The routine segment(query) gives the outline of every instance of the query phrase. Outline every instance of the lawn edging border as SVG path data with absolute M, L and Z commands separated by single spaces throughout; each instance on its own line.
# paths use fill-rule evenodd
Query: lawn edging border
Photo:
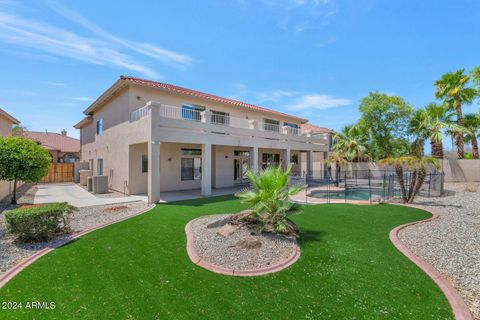
M 390 231 L 389 237 L 394 246 L 404 255 L 428 275 L 437 285 L 445 295 L 452 309 L 455 319 L 460 320 L 474 320 L 468 307 L 461 296 L 453 286 L 451 282 L 447 279 L 434 267 L 422 258 L 416 255 L 399 239 L 398 235 L 401 230 L 407 227 L 421 223 L 429 222 L 439 218 L 440 217 L 439 213 L 432 209 L 424 206 L 409 204 L 392 203 L 396 205 L 408 207 L 424 210 L 432 214 L 432 217 L 426 219 L 405 224 L 396 227 Z
M 297 243 L 294 247 L 294 251 L 283 261 L 274 265 L 264 268 L 249 270 L 239 270 L 224 268 L 211 263 L 201 258 L 196 251 L 193 244 L 194 240 L 193 233 L 191 229 L 191 224 L 195 221 L 206 217 L 217 216 L 219 215 L 205 215 L 189 221 L 185 227 L 185 231 L 187 242 L 187 254 L 191 261 L 196 265 L 209 271 L 219 274 L 231 276 L 244 276 L 244 277 L 265 275 L 277 272 L 287 268 L 294 264 L 300 257 L 300 249 Z
M 38 251 L 30 256 L 24 259 L 14 266 L 7 270 L 4 274 L 0 275 L 0 289 L 8 283 L 12 279 L 23 270 L 28 266 L 32 264 L 37 260 L 52 251 L 67 244 L 80 237 L 84 235 L 103 228 L 123 221 L 142 214 L 147 212 L 151 210 L 155 207 L 155 204 L 151 204 L 146 208 L 141 210 L 127 217 L 88 229 L 81 232 L 76 233 L 72 234 L 69 238 L 62 240 L 55 244 Z

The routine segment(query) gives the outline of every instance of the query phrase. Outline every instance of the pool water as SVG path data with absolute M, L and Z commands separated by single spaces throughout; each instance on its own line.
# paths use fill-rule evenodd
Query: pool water
M 338 199 L 357 200 L 369 200 L 371 195 L 379 194 L 377 190 L 372 190 L 372 194 L 368 189 L 360 188 L 347 189 L 346 194 L 345 195 L 345 191 L 337 191 L 315 190 L 310 193 L 311 197 L 323 199 Z

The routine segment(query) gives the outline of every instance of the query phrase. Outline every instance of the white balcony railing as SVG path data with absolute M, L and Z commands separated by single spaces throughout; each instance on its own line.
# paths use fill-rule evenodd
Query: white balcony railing
M 233 117 L 229 115 L 211 113 L 210 120 L 212 124 L 229 126 L 232 127 L 248 129 L 250 128 L 250 124 L 248 119 L 241 118 L 237 117 Z
M 280 126 L 276 124 L 264 123 L 263 124 L 263 129 L 264 131 L 275 132 L 279 133 L 280 131 Z
M 203 111 L 198 109 L 187 107 L 180 107 L 162 104 L 159 104 L 159 116 L 165 118 L 208 123 L 244 129 L 255 130 L 259 130 L 281 134 L 286 134 L 298 136 L 305 136 L 321 140 L 328 140 L 328 134 L 322 133 L 313 133 L 309 131 L 304 131 L 297 127 L 285 126 L 281 126 L 277 124 L 267 123 L 263 122 L 259 127 L 256 120 L 250 120 L 243 118 L 233 117 L 228 114 L 214 113 L 207 110 Z M 150 115 L 150 111 L 151 105 L 149 104 L 132 112 L 131 113 L 130 118 L 131 122 L 139 120 Z
M 148 105 L 133 111 L 130 116 L 130 121 L 133 122 L 141 119 L 142 118 L 147 117 L 149 114 L 149 109 Z

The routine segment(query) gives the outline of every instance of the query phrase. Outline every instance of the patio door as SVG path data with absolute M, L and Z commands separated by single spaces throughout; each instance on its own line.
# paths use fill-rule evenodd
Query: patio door
M 249 158 L 243 157 L 238 157 L 234 158 L 234 182 L 237 184 L 242 184 L 247 182 L 248 180 L 246 176 L 246 173 L 249 167 Z

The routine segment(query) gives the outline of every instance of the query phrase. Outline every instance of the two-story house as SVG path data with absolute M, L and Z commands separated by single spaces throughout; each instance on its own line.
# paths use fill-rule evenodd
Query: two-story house
M 109 176 L 109 188 L 128 194 L 148 194 L 149 202 L 159 202 L 161 192 L 196 189 L 201 189 L 202 195 L 210 195 L 212 188 L 231 187 L 245 182 L 245 171 L 249 168 L 256 170 L 272 165 L 294 164 L 294 170 L 297 175 L 304 176 L 313 171 L 315 152 L 318 159 L 325 159 L 330 148 L 330 133 L 325 130 L 316 131 L 304 126 L 308 120 L 242 102 L 168 84 L 130 77 L 122 76 L 84 111 L 86 117 L 74 126 L 81 131 L 81 160 L 89 162 L 94 174 Z M 302 158 L 306 167 L 302 169 Z

